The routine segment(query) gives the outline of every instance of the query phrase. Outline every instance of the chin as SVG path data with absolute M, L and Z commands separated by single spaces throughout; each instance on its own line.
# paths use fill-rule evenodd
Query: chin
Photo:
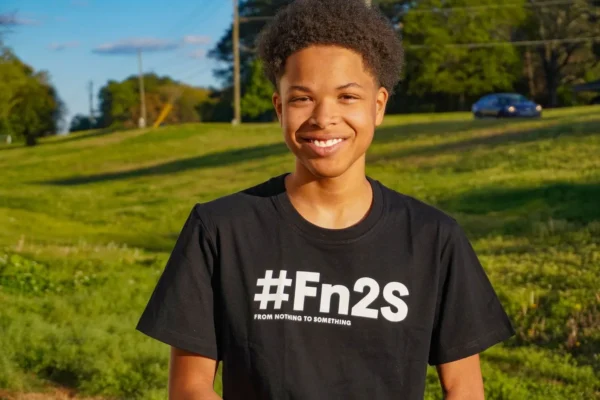
M 334 160 L 305 160 L 301 162 L 305 168 L 314 176 L 318 178 L 336 178 L 341 176 L 345 173 L 350 169 L 350 165 L 345 164 L 337 162 L 331 162 Z

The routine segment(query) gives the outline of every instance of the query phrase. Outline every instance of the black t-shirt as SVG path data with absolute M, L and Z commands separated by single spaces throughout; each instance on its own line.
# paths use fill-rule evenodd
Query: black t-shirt
M 374 194 L 372 207 L 364 219 L 352 227 L 336 230 L 321 228 L 304 219 L 293 207 L 286 193 L 283 175 L 250 189 L 208 203 L 195 205 L 187 219 L 164 271 L 136 328 L 156 339 L 178 348 L 223 361 L 223 395 L 225 400 L 280 399 L 423 399 L 427 364 L 446 363 L 475 354 L 514 335 L 513 328 L 464 232 L 454 219 L 433 207 L 392 190 L 369 178 Z

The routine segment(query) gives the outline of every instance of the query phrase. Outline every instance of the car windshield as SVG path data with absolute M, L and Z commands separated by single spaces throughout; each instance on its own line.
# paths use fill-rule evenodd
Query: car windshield
M 504 105 L 509 104 L 514 104 L 528 101 L 528 99 L 522 95 L 518 94 L 505 94 L 498 97 L 500 103 Z

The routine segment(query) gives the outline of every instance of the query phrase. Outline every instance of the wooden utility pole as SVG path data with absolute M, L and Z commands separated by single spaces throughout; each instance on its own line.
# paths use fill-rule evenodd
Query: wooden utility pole
M 239 25 L 238 0 L 233 0 L 234 23 L 233 24 L 233 39 L 234 73 L 234 118 L 232 122 L 234 125 L 241 124 L 241 105 L 240 70 L 239 38 Z
M 139 128 L 145 128 L 147 119 L 146 110 L 145 98 L 144 83 L 143 73 L 142 58 L 142 53 L 141 49 L 138 49 L 138 55 L 139 77 L 140 100 L 141 102 L 141 116 L 139 120 Z
M 89 96 L 90 118 L 89 116 L 90 120 L 92 126 L 95 126 L 95 120 L 93 104 L 93 81 L 90 81 L 89 84 Z
M 527 46 L 525 56 L 526 54 L 526 64 L 528 80 L 530 94 L 531 98 L 536 96 L 534 79 L 532 62 L 530 48 L 528 47 Z

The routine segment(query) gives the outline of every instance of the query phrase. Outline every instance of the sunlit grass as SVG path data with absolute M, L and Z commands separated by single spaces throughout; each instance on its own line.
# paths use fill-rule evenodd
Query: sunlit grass
M 0 323 L 0 387 L 18 391 L 39 390 L 47 381 L 74 388 L 83 393 L 126 399 L 165 399 L 168 348 L 133 330 L 191 206 L 242 189 L 294 168 L 293 159 L 283 143 L 279 127 L 275 123 L 235 127 L 224 124 L 197 124 L 143 131 L 111 132 L 99 131 L 43 140 L 38 148 L 0 146 Z M 488 399 L 559 399 L 600 398 L 600 288 L 600 107 L 548 110 L 540 120 L 473 120 L 468 113 L 388 116 L 368 154 L 368 174 L 399 191 L 429 203 L 451 214 L 464 226 L 517 329 L 516 337 L 482 355 Z M 433 369 L 429 370 L 426 399 L 442 399 Z

